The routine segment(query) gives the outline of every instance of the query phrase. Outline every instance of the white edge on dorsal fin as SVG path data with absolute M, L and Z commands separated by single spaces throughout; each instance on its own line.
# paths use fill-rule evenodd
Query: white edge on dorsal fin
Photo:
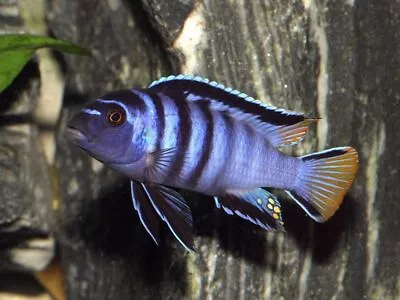
M 231 94 L 243 99 L 244 100 L 258 105 L 266 109 L 273 111 L 279 112 L 286 115 L 303 115 L 302 113 L 298 113 L 293 111 L 286 110 L 281 108 L 278 108 L 274 106 L 263 102 L 237 90 L 229 87 L 225 87 L 224 85 L 219 83 L 215 81 L 210 81 L 209 79 L 189 74 L 180 74 L 178 75 L 171 75 L 166 77 L 162 77 L 157 80 L 152 82 L 147 88 L 151 88 L 165 82 L 176 80 L 190 80 L 200 82 L 207 84 Z
M 257 131 L 258 131 L 262 134 L 268 133 L 275 128 L 277 128 L 277 126 L 264 122 L 259 120 L 257 116 L 250 113 L 243 112 L 243 111 L 237 108 L 226 105 L 216 101 L 210 101 L 210 108 L 219 111 L 227 113 L 235 119 L 244 122 L 248 124 Z

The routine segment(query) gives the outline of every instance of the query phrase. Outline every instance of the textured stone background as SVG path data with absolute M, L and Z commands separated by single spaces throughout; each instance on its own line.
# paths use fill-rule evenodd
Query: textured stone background
M 2 123 L 0 139 L 0 168 L 11 171 L 0 177 L 2 183 L 0 213 L 0 242 L 15 239 L 16 243 L 5 243 L 8 250 L 0 253 L 16 269 L 15 262 L 9 254 L 18 245 L 32 238 L 56 237 L 66 280 L 68 299 L 394 299 L 400 297 L 400 233 L 399 177 L 397 169 L 400 165 L 399 139 L 400 89 L 398 73 L 400 42 L 400 0 L 370 0 L 323 1 L 313 0 L 198 1 L 182 0 L 169 1 L 75 0 L 1 0 L 0 7 L 0 30 L 9 31 L 27 30 L 46 33 L 84 45 L 93 51 L 93 58 L 63 56 L 54 53 L 38 55 L 7 93 L 0 95 L 4 114 L 14 115 L 13 124 Z M 166 230 L 161 247 L 154 246 L 140 224 L 131 204 L 127 182 L 67 142 L 62 135 L 66 120 L 85 102 L 112 89 L 134 86 L 145 86 L 154 79 L 173 73 L 194 73 L 216 80 L 273 104 L 323 118 L 310 132 L 305 142 L 292 150 L 298 155 L 329 147 L 352 145 L 360 151 L 360 170 L 356 182 L 335 217 L 325 224 L 316 224 L 309 220 L 300 209 L 281 195 L 287 233 L 266 233 L 238 219 L 222 215 L 204 198 L 188 194 L 195 217 L 197 254 L 186 253 Z M 63 99 L 63 110 L 54 109 L 48 122 L 44 122 L 33 100 L 58 108 Z M 28 237 L 9 233 L 11 227 L 31 233 Z M 28 220 L 30 231 L 26 231 L 21 219 Z M 42 16 L 28 5 L 42 8 Z M 0 279 L 0 289 L 6 288 L 5 281 Z M 52 167 L 47 171 L 44 156 Z M 52 68 L 43 68 L 50 59 Z

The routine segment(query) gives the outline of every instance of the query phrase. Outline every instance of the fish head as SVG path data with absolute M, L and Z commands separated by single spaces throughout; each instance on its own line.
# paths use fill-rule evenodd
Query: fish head
M 128 101 L 123 96 L 120 100 L 117 95 L 113 95 L 100 98 L 82 109 L 68 122 L 66 132 L 67 138 L 89 153 L 89 154 L 105 164 L 129 164 L 139 160 L 145 155 L 145 127 L 143 113 L 143 108 L 139 105 L 140 101 L 135 102 L 134 96 Z M 129 92 L 129 90 L 120 92 Z

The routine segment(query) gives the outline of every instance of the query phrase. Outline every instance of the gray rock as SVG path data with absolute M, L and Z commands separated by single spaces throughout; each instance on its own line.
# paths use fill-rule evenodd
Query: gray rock
M 146 9 L 149 19 L 157 30 L 164 40 L 167 46 L 171 46 L 181 32 L 184 23 L 190 13 L 193 9 L 197 1 L 189 0 L 181 0 L 175 1 L 171 0 L 163 1 L 147 0 L 142 1 L 144 9 Z
M 37 128 L 28 124 L 19 124 L 0 127 L 0 173 L 4 175 L 0 176 L 0 184 L 2 188 L 0 194 L 1 199 L 0 210 L 0 256 L 3 257 L 0 266 L 0 271 L 9 270 L 38 271 L 42 269 L 50 262 L 54 255 L 54 238 L 50 236 L 50 228 L 54 221 L 51 208 L 52 195 L 51 184 L 47 166 L 39 145 Z
M 62 203 L 57 233 L 63 265 L 66 273 L 67 291 L 69 299 L 123 299 L 127 298 L 220 299 L 377 299 L 398 298 L 399 267 L 399 230 L 397 196 L 400 192 L 398 183 L 399 97 L 398 73 L 399 65 L 399 1 L 383 4 L 377 0 L 357 2 L 285 1 L 142 1 L 143 5 L 133 1 L 62 1 L 53 1 L 49 13 L 51 30 L 58 37 L 71 40 L 91 48 L 94 58 L 65 57 L 65 67 L 69 78 L 63 117 L 61 121 L 57 165 L 59 169 Z M 135 85 L 144 87 L 153 80 L 172 72 L 198 73 L 273 104 L 322 118 L 308 136 L 304 143 L 294 149 L 295 154 L 309 153 L 314 150 L 347 144 L 355 146 L 360 154 L 360 171 L 356 182 L 335 217 L 325 224 L 315 224 L 281 194 L 287 233 L 267 233 L 237 219 L 214 212 L 212 202 L 188 194 L 195 216 L 197 254 L 187 254 L 167 232 L 160 248 L 154 245 L 139 222 L 131 204 L 127 180 L 96 163 L 84 153 L 64 140 L 62 134 L 66 121 L 80 105 L 106 91 Z
M 66 108 L 60 122 L 60 131 L 57 160 L 57 167 L 60 171 L 60 184 L 62 200 L 59 228 L 57 234 L 60 245 L 61 261 L 65 271 L 68 299 L 97 299 L 161 298 L 161 290 L 179 287 L 179 283 L 173 279 L 185 273 L 185 260 L 177 262 L 172 260 L 169 248 L 157 248 L 142 229 L 134 212 L 129 195 L 129 187 L 124 179 L 104 167 L 75 146 L 65 141 L 63 134 L 65 123 L 77 107 L 109 90 L 132 86 L 144 86 L 152 79 L 168 73 L 169 65 L 161 48 L 161 42 L 155 37 L 144 12 L 136 2 L 131 4 L 121 1 L 99 1 L 88 3 L 81 1 L 57 1 L 50 9 L 50 26 L 57 37 L 74 41 L 91 49 L 93 53 L 93 58 L 65 57 L 68 78 L 65 99 Z M 171 269 L 171 264 L 176 273 L 171 279 L 159 280 L 164 277 L 164 272 L 159 272 L 160 268 Z M 178 245 L 173 245 L 178 248 L 177 253 L 186 254 Z

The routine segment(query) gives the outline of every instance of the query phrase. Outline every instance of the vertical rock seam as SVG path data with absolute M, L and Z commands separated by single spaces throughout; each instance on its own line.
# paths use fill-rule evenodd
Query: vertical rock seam
M 194 74 L 199 73 L 199 66 L 203 64 L 202 55 L 206 46 L 206 23 L 204 17 L 204 4 L 202 1 L 198 1 L 184 23 L 181 33 L 173 43 L 173 47 L 180 51 L 183 55 L 184 59 L 180 71 L 183 74 Z
M 319 8 L 314 0 L 303 0 L 304 8 L 308 12 L 310 20 L 310 30 L 314 37 L 317 47 L 320 60 L 319 61 L 319 71 L 317 81 L 317 106 L 318 116 L 321 118 L 318 123 L 317 130 L 317 145 L 319 151 L 326 147 L 328 128 L 328 120 L 326 110 L 329 86 L 328 65 L 328 43 L 326 33 L 324 26 L 324 22 L 320 22 L 318 14 Z M 299 299 L 304 299 L 305 297 L 308 285 L 308 279 L 312 266 L 312 251 L 314 247 L 314 224 L 310 222 L 309 229 L 309 235 L 310 239 L 309 244 L 305 252 L 304 260 L 299 279 Z
M 367 164 L 366 176 L 367 206 L 368 229 L 367 238 L 367 261 L 366 268 L 367 282 L 369 285 L 373 277 L 378 256 L 379 227 L 379 218 L 378 213 L 375 208 L 375 204 L 378 185 L 379 160 L 384 151 L 385 139 L 385 125 L 381 123 L 380 128 L 376 127 L 375 132 L 370 150 L 364 149 L 365 153 L 369 153 Z

